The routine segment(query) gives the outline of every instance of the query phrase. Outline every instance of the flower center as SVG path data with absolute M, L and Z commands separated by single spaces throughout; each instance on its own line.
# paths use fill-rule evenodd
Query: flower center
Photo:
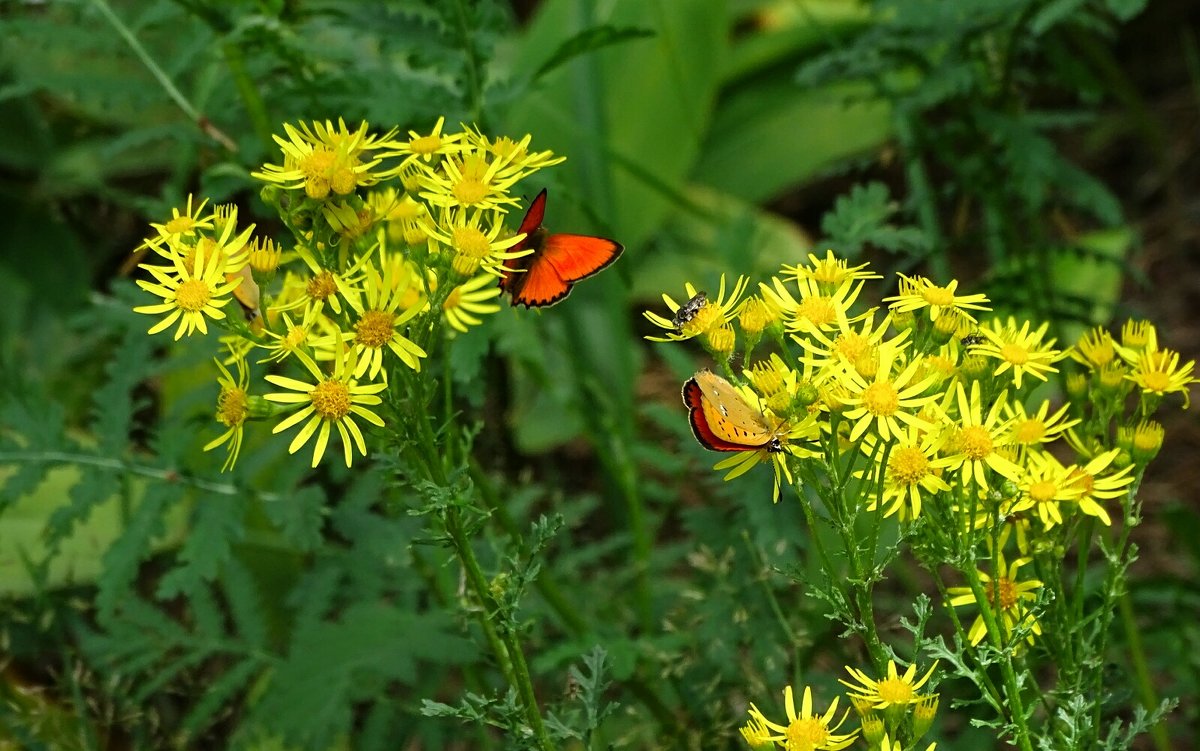
M 166 232 L 173 235 L 183 234 L 189 232 L 195 224 L 190 216 L 184 215 L 173 218 L 164 225 Z
M 1019 443 L 1025 445 L 1030 445 L 1041 442 L 1045 434 L 1045 425 L 1041 420 L 1035 419 L 1029 419 L 1018 422 L 1014 427 L 1013 432 L 1015 440 Z
M 216 419 L 223 424 L 230 427 L 243 424 L 248 412 L 248 398 L 246 392 L 240 388 L 222 388 L 218 398 Z
M 960 450 L 971 460 L 981 460 L 993 452 L 993 441 L 987 430 L 981 426 L 969 426 L 962 429 L 957 437 L 957 443 Z
M 353 192 L 357 184 L 357 177 L 353 169 L 347 166 L 341 166 L 334 171 L 328 180 L 333 191 L 339 195 L 346 195 Z
M 1000 348 L 1000 353 L 1003 359 L 1015 365 L 1022 365 L 1028 362 L 1030 358 L 1029 353 L 1026 349 L 1018 345 L 1012 344 L 1007 344 Z
M 1143 381 L 1146 390 L 1159 392 L 1166 391 L 1170 386 L 1170 378 L 1166 373 L 1159 371 L 1146 372 L 1143 376 Z
M 320 147 L 299 161 L 298 169 L 308 178 L 326 178 L 333 166 L 336 159 L 335 155 L 327 149 Z
M 334 380 L 327 380 L 316 385 L 310 395 L 314 410 L 324 419 L 334 421 L 339 420 L 347 415 L 352 405 L 348 388 L 344 383 Z
M 366 311 L 355 325 L 356 341 L 369 348 L 378 348 L 383 346 L 393 339 L 394 331 L 393 326 L 396 317 L 393 313 L 377 310 Z
M 910 703 L 913 697 L 913 689 L 908 683 L 899 677 L 893 678 L 890 677 L 879 682 L 878 687 L 878 694 L 881 700 L 896 704 L 905 704 Z
M 988 601 L 1004 610 L 1009 610 L 1017 604 L 1017 591 L 1015 582 L 1007 577 L 1001 577 L 995 582 L 986 582 L 985 589 Z
M 861 357 L 872 349 L 871 343 L 867 338 L 856 332 L 851 332 L 839 335 L 834 344 L 834 349 L 850 363 L 856 363 Z
M 488 194 L 488 189 L 481 180 L 465 178 L 455 183 L 452 189 L 453 194 L 459 201 L 462 205 L 471 205 L 482 202 Z
M 899 394 L 889 381 L 871 383 L 862 393 L 863 406 L 872 414 L 878 416 L 890 416 L 895 414 L 899 406 Z
M 836 321 L 836 308 L 830 298 L 825 296 L 813 296 L 803 300 L 797 305 L 796 316 L 807 320 L 819 327 L 830 325 Z
M 182 310 L 190 312 L 198 312 L 207 305 L 211 297 L 211 289 L 207 283 L 199 279 L 190 279 L 182 282 L 176 290 L 176 304 Z
M 306 340 L 307 336 L 307 328 L 300 326 L 292 326 L 288 331 L 282 341 L 282 346 L 290 350 L 298 349 Z
M 467 226 L 454 228 L 452 235 L 454 247 L 462 254 L 475 259 L 483 259 L 491 253 L 491 246 L 486 235 L 478 228 Z
M 699 309 L 690 321 L 685 322 L 681 328 L 684 334 L 693 335 L 701 333 L 720 324 L 723 320 L 724 312 L 722 306 L 710 301 Z
M 1053 501 L 1058 491 L 1058 487 L 1056 483 L 1051 480 L 1041 480 L 1031 484 L 1028 492 L 1031 499 L 1039 503 L 1047 503 Z
M 894 450 L 888 463 L 889 474 L 901 485 L 912 485 L 917 483 L 929 474 L 929 463 L 927 458 L 919 448 L 905 445 Z
M 306 286 L 306 292 L 313 300 L 323 301 L 337 292 L 337 285 L 332 273 L 328 271 L 323 271 L 310 279 Z
M 411 140 L 409 145 L 411 150 L 414 154 L 426 155 L 430 155 L 436 152 L 442 146 L 442 140 L 440 135 L 433 134 L 419 137 Z
M 954 302 L 954 295 L 949 289 L 935 285 L 929 284 L 921 291 L 921 296 L 932 306 L 952 306 Z
M 787 729 L 788 749 L 805 750 L 817 748 L 826 742 L 829 734 L 824 724 L 819 718 L 811 717 L 809 718 L 799 718 L 790 723 Z

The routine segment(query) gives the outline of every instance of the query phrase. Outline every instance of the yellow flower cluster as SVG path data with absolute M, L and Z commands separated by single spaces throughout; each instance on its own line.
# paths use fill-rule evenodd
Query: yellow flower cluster
M 537 170 L 563 161 L 549 152 L 530 151 L 530 139 L 491 138 L 468 126 L 456 133 L 443 133 L 444 118 L 427 133 L 374 133 L 365 121 L 352 130 L 342 120 L 284 125 L 284 135 L 274 137 L 282 152 L 282 164 L 267 164 L 251 175 L 266 183 L 261 196 L 276 208 L 291 236 L 284 240 L 255 234 L 255 226 L 239 224 L 237 207 L 188 202 L 168 219 L 151 225 L 153 232 L 134 252 L 151 258 L 139 265 L 148 276 L 137 284 L 161 300 L 134 309 L 157 317 L 151 335 L 174 327 L 175 338 L 208 333 L 210 322 L 222 329 L 229 354 L 219 367 L 216 419 L 225 429 L 205 450 L 226 446 L 225 470 L 237 462 L 246 421 L 282 416 L 273 433 L 299 427 L 289 446 L 293 454 L 313 440 L 312 466 L 318 465 L 335 430 L 340 437 L 347 466 L 368 448 L 360 423 L 385 424 L 377 409 L 399 368 L 417 372 L 437 341 L 481 324 L 483 316 L 496 312 L 505 262 L 533 251 L 513 249 L 524 239 L 510 210 L 519 204 L 513 188 Z M 279 390 L 251 396 L 251 359 L 264 368 L 264 381 Z M 246 315 L 231 315 L 229 303 L 235 299 Z
M 880 278 L 863 265 L 853 266 L 830 253 L 784 269 L 747 299 L 748 280 L 739 278 L 729 294 L 723 277 L 715 297 L 688 283 L 684 302 L 664 294 L 668 313 L 645 312 L 645 318 L 665 332 L 653 341 L 699 340 L 733 387 L 744 389 L 743 407 L 713 402 L 707 410 L 689 404 L 693 429 L 703 445 L 734 454 L 716 466 L 745 471 L 758 462 L 775 462 L 777 484 L 820 475 L 856 477 L 861 506 L 909 524 L 933 524 L 947 534 L 969 534 L 982 551 L 987 540 L 1015 540 L 1018 557 L 1007 563 L 1003 549 L 995 549 L 985 582 L 1005 638 L 1016 632 L 1031 638 L 1039 629 L 1027 608 L 1041 582 L 1019 578 L 1031 546 L 1052 547 L 1064 528 L 1089 518 L 1110 526 L 1115 503 L 1121 512 L 1137 475 L 1162 444 L 1162 428 L 1150 418 L 1167 396 L 1179 394 L 1186 408 L 1194 364 L 1159 346 L 1157 332 L 1145 321 L 1126 324 L 1119 343 L 1101 328 L 1086 333 L 1074 347 L 1059 347 L 1046 324 L 1011 315 L 987 317 L 990 301 L 982 294 L 960 295 L 957 281 L 942 287 L 925 278 L 900 276 L 899 294 L 881 299 L 886 309 L 861 303 L 865 283 Z M 1069 402 L 1056 406 L 1037 387 L 1064 376 Z M 740 421 L 773 426 L 772 444 Z M 953 605 L 975 602 L 974 593 L 954 591 Z M 979 621 L 969 635 L 976 644 L 985 634 Z M 1058 458 L 1073 452 L 1073 463 Z
M 889 661 L 886 676 L 877 680 L 860 670 L 846 667 L 853 681 L 840 680 L 849 690 L 846 696 L 859 721 L 859 728 L 849 733 L 838 733 L 849 717 L 849 709 L 837 717 L 837 710 L 841 697 L 836 697 L 823 714 L 815 712 L 811 687 L 805 687 L 800 710 L 796 710 L 792 686 L 784 688 L 784 710 L 786 722 L 772 722 L 754 703 L 749 707 L 750 720 L 739 730 L 748 745 L 756 751 L 783 749 L 787 751 L 837 751 L 848 747 L 861 736 L 871 749 L 894 751 L 912 747 L 931 729 L 939 704 L 939 694 L 919 692 L 936 670 L 936 662 L 920 679 L 916 678 L 917 666 L 913 664 L 901 675 L 894 661 Z

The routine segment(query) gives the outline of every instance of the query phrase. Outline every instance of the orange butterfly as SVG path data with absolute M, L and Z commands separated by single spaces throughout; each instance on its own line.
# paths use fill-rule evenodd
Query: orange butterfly
M 682 395 L 684 403 L 689 409 L 689 419 L 694 435 L 703 446 L 711 450 L 728 452 L 762 450 L 772 453 L 783 452 L 781 437 L 786 431 L 783 425 L 771 426 L 762 412 L 750 405 L 742 395 L 726 380 L 708 370 L 702 370 L 684 384 Z
M 615 261 L 624 249 L 622 245 L 610 239 L 576 234 L 549 234 L 542 226 L 547 192 L 543 189 L 533 201 L 519 228 L 526 236 L 513 250 L 533 249 L 534 253 L 512 260 L 510 268 L 501 268 L 500 288 L 511 295 L 511 305 L 523 304 L 527 307 L 542 307 L 551 305 L 566 297 L 575 283 L 595 274 Z

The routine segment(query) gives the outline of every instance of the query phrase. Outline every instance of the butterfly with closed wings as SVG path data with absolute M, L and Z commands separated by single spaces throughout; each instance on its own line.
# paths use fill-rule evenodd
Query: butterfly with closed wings
M 728 452 L 765 450 L 769 453 L 780 453 L 784 450 L 782 440 L 788 433 L 787 425 L 783 424 L 772 425 L 761 411 L 752 406 L 732 384 L 708 370 L 702 370 L 684 384 L 682 395 L 684 403 L 689 409 L 689 421 L 694 434 L 700 444 L 711 450 Z

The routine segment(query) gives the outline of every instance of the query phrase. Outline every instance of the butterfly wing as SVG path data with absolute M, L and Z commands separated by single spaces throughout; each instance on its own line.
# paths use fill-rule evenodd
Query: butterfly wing
M 685 386 L 684 398 L 689 407 L 696 405 L 690 416 L 694 432 L 702 444 L 715 450 L 726 451 L 766 449 L 774 452 L 778 444 L 778 437 L 761 412 L 753 407 L 729 382 L 709 371 L 703 369 L 688 383 L 696 385 L 691 391 Z
M 528 307 L 544 307 L 559 301 L 568 295 L 573 284 L 597 273 L 615 261 L 623 250 L 623 246 L 608 238 L 571 234 L 547 234 L 541 225 L 545 209 L 546 193 L 544 189 L 534 200 L 521 224 L 519 231 L 528 235 L 516 248 L 521 249 L 533 248 L 534 253 L 512 260 L 508 267 L 514 271 L 505 271 L 500 281 L 501 289 L 510 293 L 512 305 L 522 304 Z
M 534 263 L 540 253 L 541 240 L 545 234 L 541 227 L 544 215 L 547 193 L 544 188 L 532 202 L 518 229 L 518 234 L 524 234 L 525 238 L 511 249 L 517 251 L 534 248 L 534 253 L 507 261 L 500 269 L 499 285 L 503 291 L 515 296 L 520 290 L 524 282 L 525 273 Z
M 683 399 L 689 410 L 689 422 L 693 433 L 699 443 L 707 449 L 726 452 L 743 451 L 754 448 L 753 447 L 727 441 L 718 434 L 709 423 L 708 412 L 703 390 L 694 378 L 685 383 L 683 390 Z

